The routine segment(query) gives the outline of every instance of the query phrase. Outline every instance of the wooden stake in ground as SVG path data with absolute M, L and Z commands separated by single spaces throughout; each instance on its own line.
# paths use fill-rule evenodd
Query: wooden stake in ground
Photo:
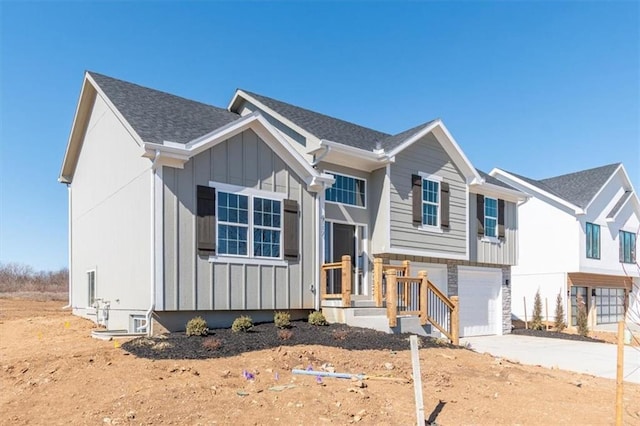
M 425 422 L 423 396 L 422 392 L 421 375 L 419 360 L 418 345 L 417 335 L 410 335 L 410 343 L 412 359 L 414 390 L 416 407 L 417 425 L 420 426 L 424 426 Z
M 524 307 L 524 315 L 525 329 L 528 329 L 527 314 L 526 301 L 526 297 L 523 297 Z
M 616 387 L 616 426 L 622 426 L 623 422 L 623 381 L 624 359 L 624 321 L 619 321 L 618 326 L 617 362 Z

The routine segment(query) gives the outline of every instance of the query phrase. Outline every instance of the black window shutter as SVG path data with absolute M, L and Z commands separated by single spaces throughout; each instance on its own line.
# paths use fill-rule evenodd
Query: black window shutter
M 197 185 L 197 222 L 196 226 L 197 238 L 197 249 L 208 254 L 214 254 L 216 247 L 216 227 L 215 218 L 216 214 L 215 197 L 215 188 Z
M 449 207 L 450 201 L 450 197 L 449 184 L 446 182 L 441 182 L 440 186 L 441 216 L 440 223 L 442 228 L 449 228 L 449 221 L 450 211 Z
M 299 259 L 299 233 L 298 218 L 299 208 L 297 200 L 284 199 L 283 204 L 284 215 L 283 226 L 283 238 L 284 246 L 283 253 L 285 259 L 294 260 Z
M 412 175 L 411 179 L 412 185 L 412 209 L 413 223 L 418 226 L 422 225 L 422 177 L 418 175 Z
M 505 201 L 502 199 L 498 199 L 498 237 L 504 240 L 505 236 L 505 228 L 504 224 L 505 218 Z
M 477 234 L 481 236 L 484 236 L 484 196 L 480 194 L 477 194 Z

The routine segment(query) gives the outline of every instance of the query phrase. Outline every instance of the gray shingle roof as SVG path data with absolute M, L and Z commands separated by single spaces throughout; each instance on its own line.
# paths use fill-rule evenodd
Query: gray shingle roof
M 505 188 L 515 190 L 517 191 L 517 189 L 501 181 L 478 169 L 476 169 L 476 170 L 480 176 L 484 179 L 485 179 L 486 183 Z
M 433 123 L 436 120 L 432 120 L 402 132 L 377 141 L 382 149 L 389 150 L 395 148 L 403 142 L 419 132 Z
M 185 143 L 204 135 L 240 118 L 240 116 L 225 109 L 219 108 L 127 82 L 89 71 L 90 75 L 144 142 L 161 143 L 165 141 Z
M 349 122 L 303 108 L 251 92 L 244 90 L 243 91 L 263 104 L 277 112 L 292 122 L 319 138 L 370 151 L 376 148 L 376 142 L 390 137 L 391 135 Z
M 621 162 L 607 165 L 554 177 L 538 180 L 531 179 L 511 172 L 509 173 L 527 182 L 532 185 L 561 198 L 581 208 L 585 208 L 614 172 L 620 166 Z

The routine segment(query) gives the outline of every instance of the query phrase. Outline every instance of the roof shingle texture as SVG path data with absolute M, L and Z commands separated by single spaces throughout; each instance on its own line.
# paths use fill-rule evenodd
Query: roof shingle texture
M 90 75 L 144 142 L 160 143 L 167 141 L 185 144 L 195 139 L 234 121 L 241 117 L 237 114 L 224 109 L 201 103 L 92 72 L 88 72 Z
M 620 165 L 622 163 L 615 163 L 607 165 L 598 167 L 549 178 L 538 180 L 531 179 L 514 173 L 508 172 L 530 184 L 584 209 Z
M 433 122 L 427 122 L 396 135 L 392 135 L 329 116 L 248 91 L 242 90 L 244 92 L 289 120 L 319 138 L 369 151 L 379 148 L 390 149 L 395 147 Z

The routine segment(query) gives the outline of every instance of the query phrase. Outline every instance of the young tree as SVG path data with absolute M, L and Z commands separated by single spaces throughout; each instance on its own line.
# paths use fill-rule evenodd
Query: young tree
M 556 302 L 555 313 L 555 322 L 554 324 L 556 331 L 561 332 L 566 328 L 565 316 L 564 311 L 564 306 L 561 292 L 559 292 L 557 296 Z
M 532 316 L 531 328 L 535 330 L 542 330 L 544 327 L 542 316 L 542 306 L 541 297 L 538 289 L 536 293 L 534 300 L 533 317 Z
M 589 331 L 586 304 L 579 293 L 577 296 L 577 328 L 578 334 L 584 336 L 588 336 Z

